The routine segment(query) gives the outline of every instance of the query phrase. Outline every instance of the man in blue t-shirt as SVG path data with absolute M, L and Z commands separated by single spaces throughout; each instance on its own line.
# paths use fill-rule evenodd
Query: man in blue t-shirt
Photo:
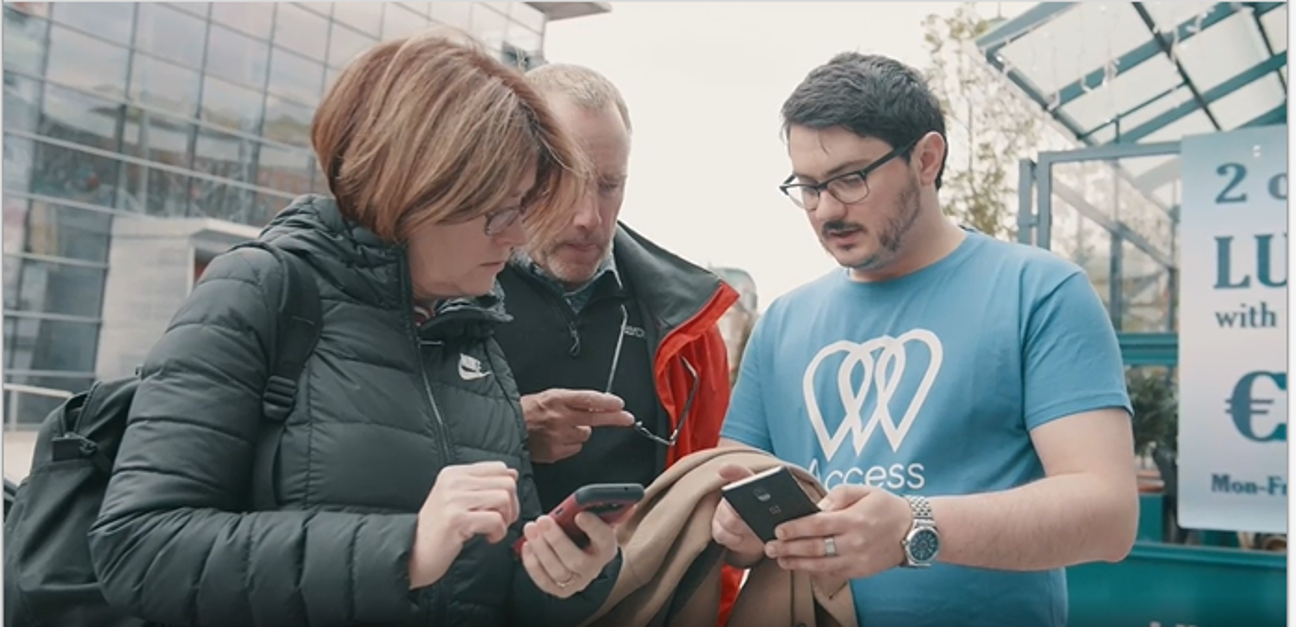
M 811 72 L 782 107 L 792 173 L 780 188 L 806 215 L 825 249 L 842 267 L 772 303 L 749 341 L 722 434 L 722 444 L 755 447 L 808 470 L 830 490 L 819 514 L 781 525 L 779 539 L 764 546 L 726 504 L 718 510 L 712 532 L 738 567 L 776 558 L 785 569 L 849 577 L 860 623 L 869 627 L 1065 625 L 1068 614 L 1063 568 L 1076 563 L 1122 560 L 1133 544 L 1138 512 L 1129 403 L 1117 340 L 1104 307 L 1081 268 L 1042 249 L 1002 242 L 956 225 L 942 214 L 937 194 L 947 153 L 941 107 L 918 72 L 886 57 L 848 53 Z M 729 466 L 726 478 L 737 481 L 751 472 Z

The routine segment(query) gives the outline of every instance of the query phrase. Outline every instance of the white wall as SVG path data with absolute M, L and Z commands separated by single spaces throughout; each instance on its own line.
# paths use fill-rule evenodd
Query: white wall
M 196 258 L 206 260 L 237 242 L 256 237 L 257 228 L 214 220 L 164 220 L 128 217 L 118 217 L 114 221 L 103 307 L 103 322 L 99 338 L 95 375 L 103 379 L 131 375 L 165 329 L 175 311 L 189 293 L 194 281 L 193 271 Z

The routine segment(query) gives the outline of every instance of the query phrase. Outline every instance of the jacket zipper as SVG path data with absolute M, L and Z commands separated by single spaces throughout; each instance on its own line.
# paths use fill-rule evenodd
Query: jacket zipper
M 438 439 L 441 445 L 443 456 L 443 467 L 452 463 L 451 454 L 446 435 L 448 431 L 432 391 L 423 363 L 422 346 L 418 341 L 417 331 L 413 330 L 413 338 L 418 366 L 426 396 L 429 402 L 439 428 Z M 436 586 L 432 588 L 433 601 L 430 612 L 436 619 L 432 624 L 443 624 L 446 611 L 445 597 L 442 593 L 443 586 Z M 443 583 L 453 568 L 447 570 L 441 581 L 436 583 Z M 413 329 L 413 321 L 411 316 L 409 328 Z
M 548 301 L 551 308 L 555 310 L 566 324 L 572 342 L 569 348 L 569 356 L 576 357 L 580 355 L 582 348 L 582 340 L 578 325 L 578 316 L 565 301 L 562 297 L 550 294 L 545 294 L 541 296 Z
M 555 294 L 545 285 L 536 285 L 536 291 L 542 300 L 546 302 L 549 306 L 567 326 L 568 332 L 572 342 L 569 348 L 569 356 L 574 357 L 579 356 L 582 349 L 582 341 L 578 326 L 578 315 L 571 307 L 562 296 Z M 538 279 L 528 276 L 523 279 L 539 283 Z
M 573 311 L 570 305 L 563 296 L 554 293 L 549 285 L 542 284 L 538 278 L 527 275 L 522 276 L 522 280 L 533 283 L 535 291 L 540 297 L 559 317 L 566 324 L 571 343 L 568 354 L 573 357 L 579 356 L 582 349 L 582 340 L 579 329 L 580 318 L 592 305 L 608 297 L 604 296 L 597 296 L 590 299 L 580 313 Z
M 427 374 L 422 353 L 423 348 L 413 316 L 414 310 L 412 291 L 412 282 L 406 257 L 402 251 L 400 262 L 403 269 L 402 278 L 404 285 L 402 291 L 402 305 L 403 309 L 400 313 L 404 316 L 406 327 L 415 355 L 416 365 L 418 369 L 426 397 L 435 419 L 435 433 L 443 455 L 442 466 L 450 465 L 453 461 L 452 452 L 448 442 L 449 431 L 434 395 Z M 443 586 L 435 586 L 432 590 L 433 601 L 429 612 L 435 617 L 434 624 L 441 624 L 445 615 L 445 597 L 442 593 Z M 444 575 L 441 584 L 453 569 L 453 567 Z
M 423 347 L 413 315 L 414 309 L 411 281 L 407 264 L 402 256 L 402 264 L 404 268 L 403 278 L 406 284 L 406 289 L 402 290 L 404 294 L 403 309 L 401 313 L 405 316 L 406 326 L 415 354 L 417 365 L 427 399 L 441 433 L 437 433 L 444 456 L 442 464 L 447 465 L 453 462 L 452 453 L 447 441 L 448 430 L 442 414 L 434 396 L 424 365 L 422 351 Z

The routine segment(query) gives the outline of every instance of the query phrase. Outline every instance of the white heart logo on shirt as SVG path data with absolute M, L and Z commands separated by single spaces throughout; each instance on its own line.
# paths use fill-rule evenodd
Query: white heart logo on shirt
M 938 337 L 927 329 L 914 329 L 896 337 L 885 335 L 860 343 L 843 340 L 826 345 L 809 363 L 803 377 L 803 395 L 811 424 L 828 462 L 833 459 L 849 434 L 856 454 L 860 455 L 874 432 L 880 426 L 893 451 L 898 451 L 925 402 L 943 361 L 943 347 Z M 816 396 L 814 383 L 820 364 L 828 357 L 842 352 L 848 353 L 837 370 L 837 388 L 846 414 L 834 433 L 829 434 Z M 914 394 L 898 423 L 893 418 L 891 402 L 899 383 L 906 374 L 906 343 L 918 342 L 927 346 L 931 354 L 930 361 Z M 866 423 L 861 413 L 870 393 L 875 395 L 875 406 Z M 857 365 L 864 367 L 860 390 L 853 387 L 851 376 Z

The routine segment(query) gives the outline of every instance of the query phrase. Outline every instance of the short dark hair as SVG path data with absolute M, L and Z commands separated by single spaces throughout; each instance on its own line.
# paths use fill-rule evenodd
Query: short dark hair
M 921 74 L 903 63 L 881 55 L 847 52 L 837 54 L 829 61 L 811 71 L 782 105 L 783 133 L 785 140 L 792 126 L 803 126 L 817 130 L 842 127 L 861 137 L 870 137 L 884 141 L 896 148 L 910 144 L 931 131 L 945 137 L 945 121 L 940 103 Z M 945 164 L 943 160 L 936 179 L 936 189 L 940 188 Z M 907 160 L 910 155 L 906 153 L 900 156 Z

